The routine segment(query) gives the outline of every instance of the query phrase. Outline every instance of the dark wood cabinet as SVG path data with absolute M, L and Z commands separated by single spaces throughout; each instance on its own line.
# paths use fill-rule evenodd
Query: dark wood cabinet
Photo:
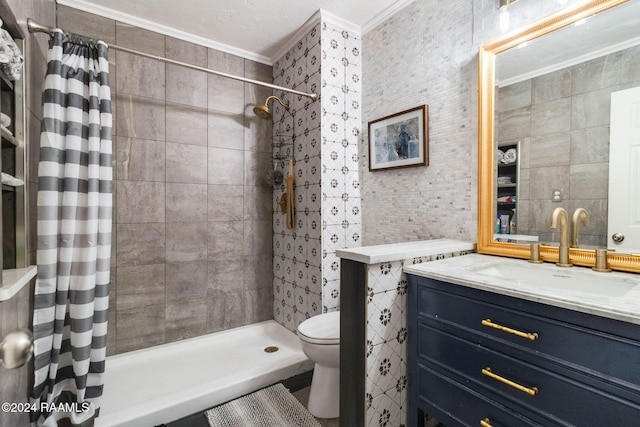
M 553 426 L 640 425 L 640 329 L 637 325 L 413 275 L 408 275 L 408 426 L 421 426 L 425 413 L 434 416 L 447 426 Z

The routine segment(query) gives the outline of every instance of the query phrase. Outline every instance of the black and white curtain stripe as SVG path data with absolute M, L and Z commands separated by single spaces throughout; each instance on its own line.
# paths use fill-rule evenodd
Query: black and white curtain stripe
M 91 47 L 66 42 L 62 32 L 56 31 L 50 41 L 47 72 L 44 85 L 37 207 L 37 226 L 38 242 L 37 253 L 38 273 L 35 290 L 33 325 L 35 355 L 32 403 L 54 405 L 66 404 L 67 409 L 32 413 L 32 425 L 54 426 L 59 425 L 91 425 L 99 412 L 105 365 L 110 269 L 112 213 L 112 123 L 107 50 L 107 45 L 101 42 Z

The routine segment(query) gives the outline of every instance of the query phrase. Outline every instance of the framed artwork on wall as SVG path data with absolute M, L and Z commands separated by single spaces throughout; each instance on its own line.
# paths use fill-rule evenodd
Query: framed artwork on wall
M 428 165 L 428 106 L 424 105 L 368 122 L 369 152 L 369 171 L 374 171 L 404 167 L 423 166 Z

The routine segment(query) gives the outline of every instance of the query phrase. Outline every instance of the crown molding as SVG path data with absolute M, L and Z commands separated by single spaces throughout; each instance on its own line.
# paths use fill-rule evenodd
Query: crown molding
M 321 22 L 321 10 L 317 10 L 301 27 L 299 27 L 296 31 L 273 55 L 271 58 L 271 66 L 280 59 L 304 37 L 319 23 Z
M 361 27 L 353 23 L 321 9 L 316 12 L 270 57 L 234 47 L 164 25 L 157 23 L 83 0 L 57 0 L 58 4 L 70 7 L 124 23 L 210 48 L 268 65 L 272 65 L 294 46 L 320 22 L 327 22 L 360 36 L 366 33 L 415 0 L 399 0 L 366 23 Z
M 274 64 L 271 58 L 242 49 L 237 48 L 186 32 L 124 13 L 118 11 L 81 0 L 57 0 L 58 4 L 70 7 L 124 23 L 196 44 L 221 51 L 247 59 L 269 65 Z
M 275 63 L 281 58 L 302 39 L 318 24 L 322 22 L 326 22 L 353 33 L 359 37 L 360 35 L 360 27 L 353 23 L 321 9 L 319 9 L 296 31 L 282 47 L 278 49 L 271 59 L 271 64 Z
M 393 4 L 363 25 L 361 31 L 363 35 L 367 33 L 376 27 L 385 20 L 393 15 L 414 1 L 415 0 L 398 0 Z

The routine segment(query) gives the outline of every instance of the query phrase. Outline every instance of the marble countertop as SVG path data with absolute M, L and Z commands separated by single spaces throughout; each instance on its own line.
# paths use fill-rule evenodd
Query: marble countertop
M 531 264 L 524 260 L 477 254 L 470 254 L 464 256 L 429 262 L 405 267 L 403 271 L 407 273 L 519 298 L 636 324 L 640 324 L 640 274 L 617 272 L 599 273 L 585 267 L 560 268 L 551 263 Z M 530 277 L 503 278 L 478 272 L 473 270 L 493 263 L 507 264 L 521 267 L 526 266 L 532 269 L 532 277 L 535 273 L 534 269 L 551 269 L 559 274 L 571 276 L 586 275 L 597 280 L 601 278 L 619 279 L 632 288 L 627 291 L 615 296 L 603 295 L 587 291 L 563 289 L 555 289 L 549 285 L 536 285 Z
M 392 261 L 402 260 L 416 257 L 434 255 L 459 251 L 475 251 L 476 244 L 457 240 L 447 239 L 434 239 L 429 240 L 397 243 L 336 250 L 336 255 L 341 258 L 347 259 L 367 264 L 373 264 Z

